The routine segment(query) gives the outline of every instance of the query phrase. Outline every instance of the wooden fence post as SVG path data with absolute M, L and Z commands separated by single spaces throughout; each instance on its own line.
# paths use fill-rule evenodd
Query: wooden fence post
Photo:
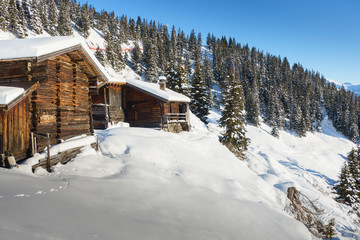
M 51 171 L 50 166 L 51 168 L 50 163 L 50 135 L 51 134 L 47 133 L 47 171 L 49 172 Z

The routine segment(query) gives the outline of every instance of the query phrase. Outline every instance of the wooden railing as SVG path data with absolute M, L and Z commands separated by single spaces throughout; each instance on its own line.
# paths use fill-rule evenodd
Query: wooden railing
M 175 122 L 188 122 L 187 115 L 186 113 L 169 113 L 167 114 L 162 116 L 162 124 L 170 123 Z

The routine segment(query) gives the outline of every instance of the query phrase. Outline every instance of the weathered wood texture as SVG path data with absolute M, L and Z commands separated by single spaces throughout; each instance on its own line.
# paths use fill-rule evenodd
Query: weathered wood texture
M 130 126 L 143 127 L 161 127 L 161 117 L 164 113 L 164 106 L 162 106 L 166 104 L 151 96 L 135 89 L 130 87 L 124 87 L 124 92 L 123 90 L 124 95 L 125 121 L 129 122 Z
M 46 169 L 51 167 L 59 163 L 65 164 L 71 160 L 73 158 L 80 153 L 81 153 L 81 148 L 83 147 L 76 147 L 63 152 L 61 152 L 55 155 L 51 156 L 50 157 L 49 162 L 47 158 L 40 159 L 38 164 L 33 165 L 32 167 L 32 171 L 35 172 L 35 170 L 39 167 L 45 168 Z
M 7 151 L 10 153 L 14 154 L 16 160 L 19 160 L 25 158 L 29 149 L 29 97 L 26 97 L 19 103 L 9 110 L 0 110 L 0 153 L 4 153 Z
M 14 113 L 14 127 L 12 131 L 21 133 L 22 138 L 27 139 L 18 146 L 10 151 L 15 154 L 20 148 L 29 148 L 29 135 L 30 131 L 39 134 L 43 134 L 50 133 L 50 144 L 56 144 L 60 139 L 64 139 L 83 134 L 90 134 L 92 129 L 91 122 L 91 102 L 89 96 L 89 76 L 85 74 L 81 66 L 87 64 L 75 52 L 70 55 L 66 54 L 39 62 L 20 61 L 4 62 L 0 62 L 0 83 L 39 82 L 38 89 L 31 94 L 26 106 L 22 105 L 28 111 L 26 116 L 27 122 L 21 117 L 16 118 Z M 38 149 L 41 150 L 47 145 L 47 138 L 37 138 Z M 31 129 L 26 132 L 19 126 L 26 126 Z M 14 134 L 14 144 L 20 141 Z M 3 148 L 12 149 L 11 145 L 3 145 Z M 70 57 L 78 56 L 75 60 Z M 82 60 L 79 64 L 76 60 Z M 97 77 L 91 76 L 93 80 Z M 17 107 L 14 112 L 19 111 Z M 87 72 L 91 72 L 88 67 Z M 3 118 L 8 117 L 3 114 Z M 4 136 L 2 138 L 4 142 Z
M 120 86 L 114 86 L 110 85 L 109 88 L 108 94 L 109 102 L 110 108 L 109 106 L 109 111 L 110 121 L 115 124 L 119 122 L 121 122 L 125 121 L 124 110 L 123 112 L 122 101 L 122 87 Z
M 71 60 L 66 54 L 43 62 L 35 66 L 35 71 L 39 68 L 43 69 L 42 71 L 38 70 L 39 74 L 33 76 L 33 80 L 40 80 L 40 87 L 33 95 L 31 100 L 32 126 L 31 130 L 36 133 L 43 134 L 50 133 L 52 145 L 61 139 L 65 139 L 82 134 L 90 134 L 90 125 L 89 86 L 88 77 L 82 72 L 78 65 Z M 40 149 L 46 146 L 46 139 L 38 139 L 38 146 Z

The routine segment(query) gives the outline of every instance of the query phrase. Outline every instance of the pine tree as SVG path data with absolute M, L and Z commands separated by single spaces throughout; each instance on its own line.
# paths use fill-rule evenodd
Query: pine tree
M 80 31 L 86 39 L 90 34 L 90 30 L 91 26 L 89 15 L 89 8 L 87 4 L 84 4 L 81 8 L 81 15 L 78 19 L 78 27 Z
M 102 51 L 98 45 L 96 52 L 95 53 L 96 58 L 104 65 L 105 59 L 105 55 L 104 57 L 103 49 Z
M 19 23 L 20 24 L 25 35 L 26 36 L 28 36 L 27 23 L 26 16 L 25 18 L 25 13 L 22 7 L 22 4 L 18 3 L 17 5 L 18 5 Z
M 69 0 L 64 0 L 61 2 L 60 9 L 60 15 L 58 25 L 58 31 L 61 36 L 69 36 L 73 34 L 72 24 L 70 14 L 70 4 Z
M 22 3 L 22 9 L 23 9 L 26 21 L 25 22 L 27 27 L 28 27 L 31 21 L 31 13 L 29 0 L 23 0 Z
M 175 90 L 176 82 L 176 73 L 174 67 L 173 61 L 171 60 L 170 60 L 165 71 L 165 76 L 167 79 L 167 87 L 172 90 Z
M 40 16 L 39 9 L 38 1 L 36 0 L 32 0 L 31 6 L 30 17 L 31 17 L 30 24 L 30 28 L 37 34 L 42 34 L 44 29 L 42 23 Z
M 49 22 L 48 17 L 48 8 L 46 0 L 39 0 L 38 6 L 39 4 L 39 10 L 41 22 L 42 22 L 43 30 L 47 30 L 48 20 Z
M 188 79 L 184 68 L 184 64 L 182 58 L 180 57 L 177 62 L 178 63 L 176 68 L 175 83 L 174 90 L 177 92 L 184 94 L 188 92 L 190 88 Z
M 204 62 L 203 73 L 204 79 L 208 88 L 209 94 L 209 99 L 208 99 L 210 107 L 211 107 L 215 106 L 216 98 L 216 96 L 214 96 L 211 90 L 213 85 L 215 84 L 215 80 L 212 68 L 212 65 L 210 60 L 207 55 L 205 55 Z
M 242 159 L 244 159 L 244 151 L 247 150 L 247 146 L 249 141 L 245 135 L 245 125 L 244 106 L 245 102 L 243 90 L 241 84 L 236 80 L 234 71 L 231 66 L 227 75 L 227 87 L 223 91 L 223 102 L 224 108 L 222 112 L 222 116 L 219 122 L 221 127 L 225 128 L 224 132 L 220 138 L 220 142 L 221 142 L 231 151 L 237 156 Z
M 8 11 L 9 9 L 9 30 L 15 35 L 20 38 L 24 38 L 25 36 L 25 31 L 24 33 L 21 23 L 20 25 L 20 20 L 18 15 L 18 11 L 15 0 L 10 0 L 9 6 Z
M 48 0 L 49 7 L 48 8 L 48 20 L 47 29 L 48 33 L 52 36 L 57 36 L 58 34 L 58 32 L 57 28 L 59 16 L 58 15 L 58 11 L 55 3 L 54 0 Z
M 142 73 L 142 52 L 139 45 L 137 41 L 136 40 L 133 50 L 131 52 L 132 63 L 132 67 L 137 74 L 141 75 Z
M 341 170 L 341 171 L 339 183 L 335 185 L 335 189 L 338 195 L 339 195 L 338 200 L 340 200 L 344 201 L 347 205 L 351 205 L 357 202 L 357 198 L 354 198 L 354 196 L 357 196 L 355 192 L 356 190 L 356 184 L 355 180 L 351 174 L 349 167 L 347 163 L 346 162 Z
M 199 61 L 196 61 L 195 66 L 195 70 L 194 75 L 192 79 L 192 83 L 190 91 L 191 98 L 190 107 L 191 111 L 202 121 L 207 124 L 207 116 L 209 112 L 209 100 L 208 102 L 209 96 L 208 88 L 207 86 L 203 76 L 202 66 L 201 66 Z
M 2 11 L 0 11 L 0 30 L 5 31 L 8 25 L 9 24 L 8 19 L 9 18 L 7 9 L 9 8 L 8 0 L 0 0 L 0 9 L 5 9 Z
M 352 149 L 348 155 L 347 160 L 341 170 L 339 182 L 334 186 L 334 188 L 339 196 L 337 199 L 343 201 L 348 205 L 354 205 L 359 203 L 360 201 L 359 195 L 360 191 L 360 149 L 356 150 Z
M 156 82 L 159 70 L 157 66 L 157 62 L 156 51 L 154 44 L 150 41 L 149 42 L 145 44 L 144 49 L 145 59 L 146 73 L 145 71 L 146 80 L 149 82 Z

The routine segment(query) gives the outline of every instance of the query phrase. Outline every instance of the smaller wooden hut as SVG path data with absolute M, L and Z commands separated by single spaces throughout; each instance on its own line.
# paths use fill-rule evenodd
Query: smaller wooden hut
M 15 156 L 15 160 L 23 159 L 27 156 L 29 148 L 30 125 L 29 112 L 29 97 L 32 92 L 35 91 L 39 84 L 38 82 L 25 82 L 23 83 L 18 83 L 14 84 L 8 83 L 0 83 L 0 155 L 1 153 L 0 162 L 0 166 L 4 167 L 6 165 L 5 158 L 11 154 Z
M 93 114 L 94 124 L 97 120 L 99 122 L 93 126 L 100 129 L 106 128 L 110 122 L 115 123 L 124 121 L 129 123 L 133 127 L 142 127 L 161 128 L 167 131 L 176 132 L 185 131 L 189 130 L 190 123 L 189 118 L 189 106 L 190 98 L 166 88 L 166 78 L 161 78 L 158 84 L 145 82 L 138 80 L 133 80 L 127 79 L 126 83 L 122 81 L 111 81 L 99 90 L 99 95 L 93 97 Z

